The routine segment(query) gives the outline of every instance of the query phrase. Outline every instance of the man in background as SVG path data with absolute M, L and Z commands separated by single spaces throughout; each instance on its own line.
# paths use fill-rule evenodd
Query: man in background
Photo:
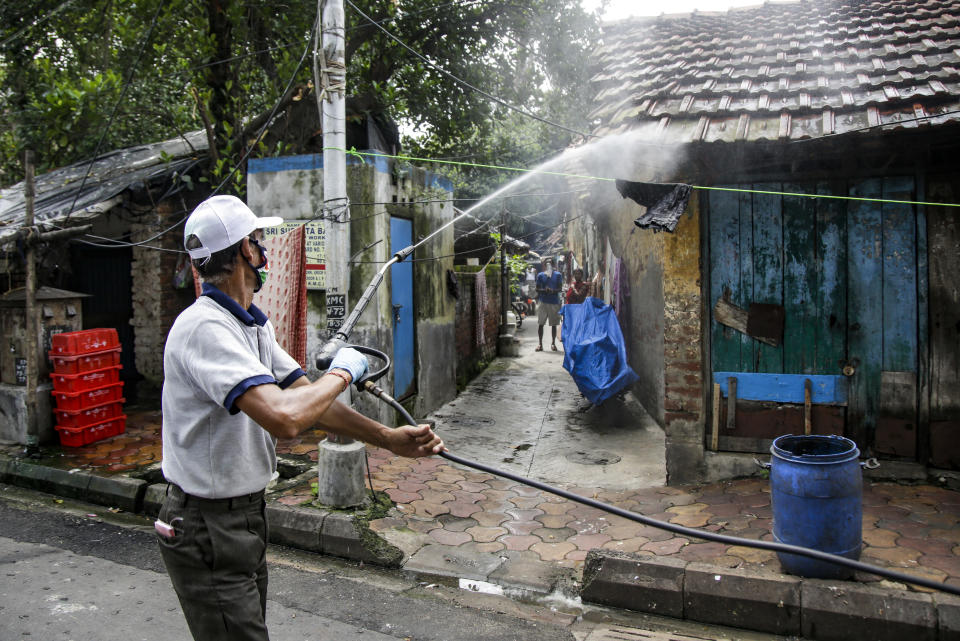
M 544 325 L 549 322 L 551 329 L 551 350 L 557 351 L 556 341 L 557 335 L 557 328 L 561 322 L 559 312 L 561 305 L 560 293 L 562 289 L 563 282 L 561 274 L 553 270 L 553 263 L 551 259 L 547 259 L 543 262 L 544 270 L 536 276 L 536 288 L 538 295 L 537 313 L 538 317 L 538 346 L 535 351 L 543 351 L 543 341 Z

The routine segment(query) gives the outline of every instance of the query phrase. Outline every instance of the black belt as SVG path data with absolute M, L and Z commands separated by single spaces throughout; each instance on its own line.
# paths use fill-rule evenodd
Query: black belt
M 178 486 L 174 484 L 168 484 L 167 496 L 184 506 L 215 511 L 225 511 L 243 508 L 255 504 L 260 504 L 264 498 L 264 490 L 245 495 L 235 497 L 214 499 L 194 496 L 185 492 Z

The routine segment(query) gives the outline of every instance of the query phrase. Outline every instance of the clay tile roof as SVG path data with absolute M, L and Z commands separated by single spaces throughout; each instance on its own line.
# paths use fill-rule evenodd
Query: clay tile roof
M 714 13 L 699 12 L 630 19 L 604 25 L 604 43 L 598 55 L 598 72 L 593 79 L 597 98 L 593 114 L 598 135 L 648 128 L 651 133 L 677 142 L 799 139 L 853 131 L 883 123 L 905 128 L 928 127 L 959 120 L 960 97 L 960 0 L 790 0 Z

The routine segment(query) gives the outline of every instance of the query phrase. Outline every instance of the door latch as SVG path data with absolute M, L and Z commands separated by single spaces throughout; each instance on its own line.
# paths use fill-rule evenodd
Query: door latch
M 401 304 L 393 304 L 393 311 L 394 323 L 401 323 L 400 316 L 400 309 L 404 306 Z

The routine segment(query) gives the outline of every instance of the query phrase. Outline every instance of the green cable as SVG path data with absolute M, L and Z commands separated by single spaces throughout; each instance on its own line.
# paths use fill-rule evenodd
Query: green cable
M 533 169 L 467 162 L 463 161 L 442 160 L 410 156 L 358 151 L 354 149 L 348 149 L 336 147 L 324 147 L 327 149 L 345 152 L 347 155 L 356 156 L 363 162 L 364 156 L 388 158 L 407 161 L 413 161 L 491 169 L 503 171 L 537 173 L 539 174 L 613 182 L 617 179 L 610 178 Z M 928 206 L 960 207 L 960 203 L 951 203 L 874 198 L 823 194 L 814 194 L 726 187 L 690 185 L 692 189 L 758 194 L 855 201 Z

